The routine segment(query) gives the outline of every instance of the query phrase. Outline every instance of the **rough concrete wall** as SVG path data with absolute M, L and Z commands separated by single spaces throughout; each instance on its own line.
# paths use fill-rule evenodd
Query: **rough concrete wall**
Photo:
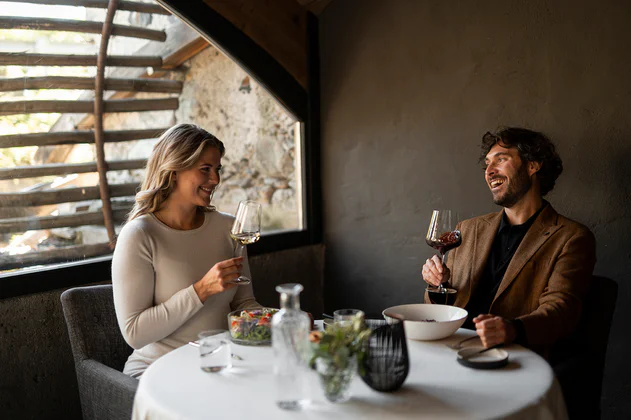
M 62 419 L 81 419 L 81 411 L 72 354 L 60 301 L 61 290 L 14 298 L 0 300 L 0 419 L 18 420 L 23 419 L 53 420 Z M 301 298 L 303 309 L 317 316 L 322 312 L 323 246 L 316 245 L 251 257 L 250 261 L 256 298 L 261 304 L 278 307 L 278 295 L 274 290 L 274 286 L 281 283 L 297 282 L 306 286 Z
M 61 290 L 8 299 L 0 301 L 0 419 L 81 419 L 81 409 L 71 349 L 60 301 Z
M 620 291 L 610 342 L 604 392 L 604 419 L 631 417 L 631 369 L 624 358 L 630 342 L 625 325 L 631 314 L 631 285 L 626 281 L 631 275 L 631 245 L 626 238 L 631 230 L 630 192 L 631 124 L 631 61 L 628 53 L 631 46 L 631 3 L 612 0 L 596 1 L 490 0 L 471 2 L 349 0 L 333 2 L 320 17 L 321 51 L 323 190 L 327 253 L 327 309 L 358 306 L 374 312 L 396 303 L 419 302 L 424 288 L 419 267 L 433 253 L 423 240 L 432 208 L 451 207 L 465 217 L 496 211 L 476 160 L 481 134 L 500 125 L 520 125 L 543 131 L 556 141 L 566 169 L 548 199 L 559 212 L 590 226 L 598 241 L 597 273 L 618 280 Z

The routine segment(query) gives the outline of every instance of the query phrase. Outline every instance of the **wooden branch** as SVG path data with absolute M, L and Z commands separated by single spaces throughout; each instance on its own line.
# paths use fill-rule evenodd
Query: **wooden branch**
M 94 136 L 92 131 L 86 130 L 85 131 L 67 132 L 52 132 L 21 134 L 0 136 L 0 148 L 35 146 L 44 146 L 74 144 L 90 144 L 94 143 Z M 159 128 L 157 129 L 117 130 L 105 131 L 105 142 L 118 142 L 135 140 L 150 139 L 158 137 L 169 128 Z
M 16 218 L 0 220 L 0 233 L 9 233 L 24 232 L 28 230 L 42 230 L 61 227 L 73 227 L 87 225 L 103 225 L 104 223 L 102 212 L 98 211 L 88 212 L 77 213 L 73 215 L 33 217 Z M 117 209 L 113 211 L 114 219 L 118 222 L 122 222 L 131 209 Z
M 70 164 L 49 164 L 37 166 L 24 166 L 9 168 L 0 168 L 0 180 L 27 178 L 50 176 L 61 176 L 71 174 L 97 172 L 96 162 L 88 162 L 90 163 Z M 147 162 L 144 158 L 137 160 L 128 160 L 108 161 L 108 171 L 133 170 L 144 168 Z
M 106 16 L 102 28 L 102 32 L 100 46 L 97 61 L 97 74 L 95 80 L 95 94 L 94 107 L 95 129 L 94 133 L 95 137 L 95 147 L 100 196 L 102 203 L 102 211 L 106 228 L 108 235 L 110 248 L 114 250 L 116 237 L 113 218 L 110 191 L 107 178 L 107 166 L 105 158 L 103 116 L 105 107 L 103 97 L 107 49 L 110 36 L 114 30 L 113 20 L 118 4 L 118 0 L 109 0 Z
M 108 0 L 2 0 L 6 2 L 23 3 L 50 5 L 59 5 L 74 6 L 90 8 L 99 8 L 106 9 L 108 5 Z M 143 3 L 128 1 L 120 1 L 118 5 L 119 10 L 166 15 L 170 15 L 170 12 L 157 4 Z
M 8 52 L 0 52 L 0 65 L 45 66 L 96 66 L 97 62 L 97 55 L 73 55 L 51 54 L 14 53 Z M 118 67 L 149 67 L 158 68 L 162 67 L 162 58 L 159 56 L 119 56 L 113 55 L 106 58 L 106 65 Z
M 108 243 L 102 243 L 100 244 L 80 245 L 63 247 L 41 251 L 32 251 L 24 254 L 12 255 L 4 254 L 0 255 L 0 271 L 18 268 L 30 267 L 35 265 L 48 264 L 78 260 L 112 253 Z
M 92 200 L 97 200 L 101 198 L 98 186 L 91 187 L 72 187 L 59 189 L 28 192 L 8 193 L 0 193 L 0 207 L 21 207 L 38 206 Z M 135 183 L 129 183 L 125 184 L 117 184 L 109 186 L 108 194 L 112 197 L 134 196 L 139 185 Z
M 102 34 L 103 25 L 101 22 L 56 19 L 25 17 L 0 17 L 0 29 L 16 29 L 39 30 L 61 31 Z M 166 33 L 162 31 L 122 25 L 113 25 L 112 30 L 112 35 L 138 38 L 164 42 L 166 39 Z
M 92 90 L 95 86 L 95 79 L 90 77 L 45 76 L 47 77 L 29 77 L 5 79 L 0 79 L 0 91 L 18 91 L 26 89 L 73 89 Z M 181 93 L 183 87 L 183 83 L 178 81 L 153 79 L 127 79 L 109 78 L 104 80 L 104 90 L 113 91 L 148 92 L 171 93 Z
M 94 110 L 94 101 L 84 100 L 85 101 L 53 100 L 35 100 L 29 101 L 0 102 L 0 116 L 7 115 L 38 113 L 92 113 Z M 104 112 L 137 112 L 167 110 L 177 110 L 179 103 L 178 98 L 161 98 L 159 99 L 127 99 L 107 100 L 104 104 Z

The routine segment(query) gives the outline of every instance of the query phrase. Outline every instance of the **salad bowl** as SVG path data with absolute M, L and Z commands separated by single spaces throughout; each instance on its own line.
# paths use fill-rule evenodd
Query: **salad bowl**
M 279 309 L 264 307 L 250 310 L 239 310 L 228 313 L 228 322 L 231 339 L 236 344 L 253 346 L 262 345 L 271 345 L 271 323 L 272 317 Z

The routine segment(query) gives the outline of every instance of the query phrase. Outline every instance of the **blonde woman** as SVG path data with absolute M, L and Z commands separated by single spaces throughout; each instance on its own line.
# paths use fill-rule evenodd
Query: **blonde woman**
M 242 273 L 250 277 L 247 259 L 233 257 L 233 242 L 229 235 L 233 217 L 215 210 L 210 204 L 213 193 L 220 181 L 221 161 L 225 151 L 223 143 L 205 130 L 190 124 L 179 124 L 165 132 L 154 147 L 148 161 L 142 189 L 136 196 L 136 203 L 119 235 L 112 263 L 112 279 L 117 319 L 124 338 L 135 349 L 125 365 L 124 373 L 138 378 L 153 361 L 172 350 L 196 339 L 199 332 L 208 329 L 226 329 L 227 315 L 231 310 L 260 307 L 254 298 L 251 284 L 238 286 L 231 283 Z

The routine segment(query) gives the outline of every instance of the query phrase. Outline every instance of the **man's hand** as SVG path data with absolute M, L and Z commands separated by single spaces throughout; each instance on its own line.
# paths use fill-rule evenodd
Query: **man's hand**
M 441 260 L 436 254 L 430 259 L 428 259 L 422 268 L 422 274 L 424 281 L 433 286 L 438 286 L 442 283 L 448 282 L 450 277 L 450 270 L 444 265 L 443 265 Z
M 480 338 L 484 347 L 487 348 L 500 344 L 511 344 L 515 339 L 517 335 L 517 332 L 513 324 L 508 320 L 501 317 L 488 314 L 483 314 L 474 318 L 473 321 L 476 327 L 476 333 Z

